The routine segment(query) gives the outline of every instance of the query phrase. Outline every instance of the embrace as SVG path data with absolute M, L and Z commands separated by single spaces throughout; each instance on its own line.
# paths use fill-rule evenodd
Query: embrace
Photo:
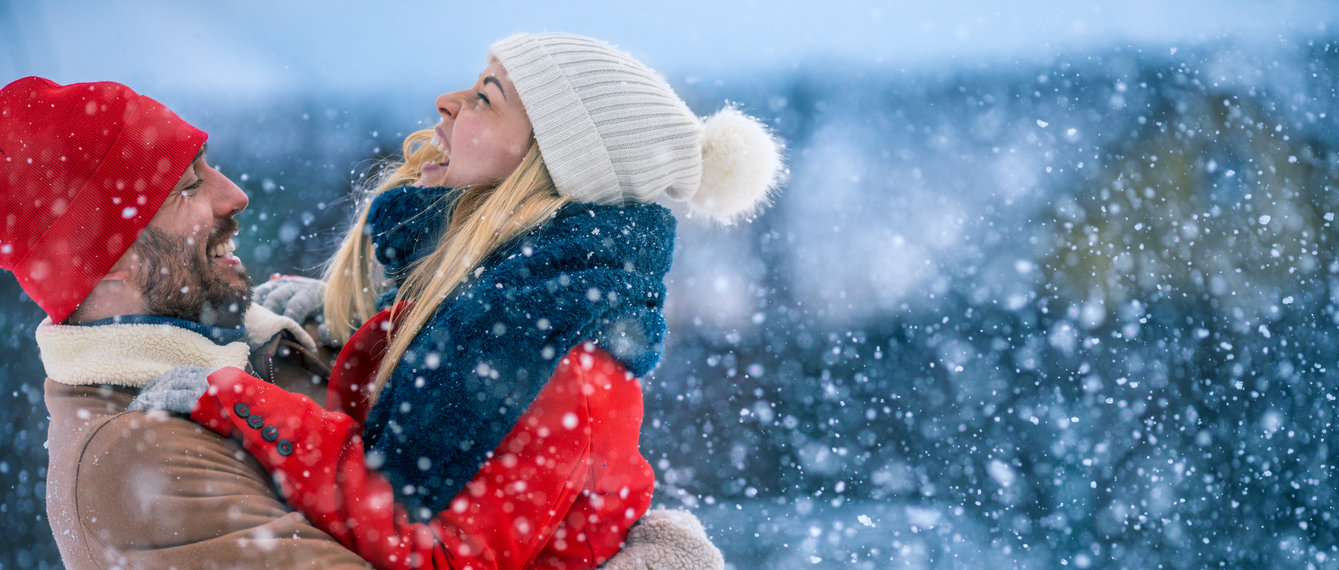
M 475 85 L 436 97 L 437 125 L 407 136 L 400 159 L 383 167 L 322 279 L 280 276 L 254 288 L 232 243 L 248 196 L 206 160 L 207 135 L 155 100 L 112 82 L 61 84 L 37 77 L 19 79 L 0 90 L 0 260 L 48 316 L 37 329 L 50 413 L 47 511 L 64 563 L 71 568 L 720 568 L 725 563 L 692 513 L 651 508 L 655 474 L 637 447 L 643 416 L 641 378 L 656 368 L 665 347 L 665 277 L 672 263 L 676 216 L 657 201 L 686 201 L 695 213 L 725 224 L 748 218 L 767 202 L 784 173 L 778 143 L 759 121 L 728 107 L 701 121 L 654 71 L 605 42 L 568 34 L 517 34 L 494 43 Z

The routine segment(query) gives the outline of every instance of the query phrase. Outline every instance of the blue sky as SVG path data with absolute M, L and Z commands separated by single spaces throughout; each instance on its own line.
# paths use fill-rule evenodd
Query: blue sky
M 672 82 L 710 78 L 742 70 L 783 68 L 835 60 L 913 70 L 985 61 L 1038 59 L 1095 46 L 1127 45 L 1164 47 L 1224 39 L 1269 42 L 1279 37 L 1320 36 L 1339 24 L 1339 2 L 1289 0 L 1264 2 L 1190 0 L 1178 2 L 1146 1 L 912 2 L 680 0 L 672 3 L 596 2 L 461 2 L 398 0 L 377 3 L 304 0 L 244 0 L 206 3 L 171 0 L 141 0 L 134 3 L 46 0 L 39 2 L 0 2 L 0 82 L 36 73 L 63 82 L 112 79 L 158 95 L 249 97 L 306 91 L 359 93 L 410 92 L 433 93 L 465 85 L 481 70 L 488 43 L 515 31 L 567 31 L 595 36 L 619 45 L 664 73 Z

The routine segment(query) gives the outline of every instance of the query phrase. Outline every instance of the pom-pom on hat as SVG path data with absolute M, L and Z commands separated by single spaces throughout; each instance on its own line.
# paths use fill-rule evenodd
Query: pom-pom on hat
M 0 244 L 0 268 L 12 270 L 23 288 L 56 323 L 64 322 L 138 238 L 205 143 L 207 135 L 184 121 L 160 103 L 118 83 L 104 82 L 60 85 L 44 78 L 26 77 L 0 88 Z
M 726 108 L 703 123 L 654 71 L 607 43 L 575 34 L 516 34 L 492 44 L 489 55 L 507 70 L 531 121 L 536 141 L 559 193 L 574 200 L 613 205 L 653 202 L 663 193 L 673 199 L 687 201 L 694 209 L 725 225 L 753 215 L 782 181 L 783 170 L 779 144 L 764 125 L 734 108 Z

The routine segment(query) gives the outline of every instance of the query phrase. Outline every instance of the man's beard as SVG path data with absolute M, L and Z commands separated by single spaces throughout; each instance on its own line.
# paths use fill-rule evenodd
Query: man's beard
M 239 268 L 236 272 L 243 282 L 236 285 L 228 282 L 222 272 L 234 270 L 219 267 L 182 242 L 182 238 L 177 238 L 154 228 L 145 228 L 132 248 L 139 257 L 141 265 L 137 281 L 150 314 L 198 322 L 207 325 L 225 328 L 237 328 L 242 324 L 252 296 L 252 283 L 245 271 Z M 222 236 L 231 236 L 236 227 L 236 222 L 228 218 L 210 237 L 209 246 Z

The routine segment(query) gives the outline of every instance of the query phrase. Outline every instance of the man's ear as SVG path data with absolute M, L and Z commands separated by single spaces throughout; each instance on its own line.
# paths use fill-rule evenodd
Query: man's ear
M 135 271 L 139 266 L 139 257 L 132 248 L 121 257 L 104 276 L 100 281 L 128 281 L 135 275 Z
M 108 272 L 100 281 L 128 281 L 131 279 L 132 273 L 129 269 L 119 269 L 113 268 L 113 270 Z
M 110 269 L 87 296 L 66 322 L 72 324 L 91 322 L 120 315 L 145 314 L 146 308 L 137 279 L 141 267 L 139 257 L 127 251 Z

